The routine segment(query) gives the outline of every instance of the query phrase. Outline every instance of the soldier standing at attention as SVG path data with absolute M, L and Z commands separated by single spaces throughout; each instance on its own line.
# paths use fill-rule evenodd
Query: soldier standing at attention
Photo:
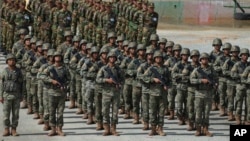
M 238 55 L 239 55 L 240 51 L 240 47 L 236 45 L 235 45 L 231 47 L 231 58 L 226 60 L 222 67 L 222 72 L 225 77 L 226 77 L 227 81 L 227 99 L 228 103 L 227 107 L 228 113 L 228 121 L 234 121 L 235 119 L 234 112 L 233 114 L 234 108 L 234 102 L 236 90 L 236 86 L 237 82 L 233 79 L 232 80 L 231 74 L 231 70 L 235 63 L 241 60 L 240 59 Z
M 214 48 L 215 49 L 210 52 L 210 63 L 213 64 L 218 56 L 222 56 L 223 54 L 223 52 L 221 50 L 222 42 L 220 38 L 215 38 L 213 41 L 212 45 Z M 212 105 L 212 111 L 214 111 L 218 110 L 219 100 L 219 96 L 217 90 L 214 90 L 213 100 Z
M 20 33 L 18 34 L 20 38 L 19 39 L 17 42 L 15 42 L 12 48 L 12 52 L 15 56 L 17 54 L 18 50 L 24 48 L 24 38 L 28 33 L 29 32 L 25 29 L 23 28 L 18 31 Z
M 116 131 L 116 124 L 118 124 L 118 112 L 119 106 L 120 92 L 119 94 L 120 83 L 118 83 L 123 81 L 123 80 L 120 68 L 114 64 L 117 59 L 116 52 L 110 51 L 107 57 L 108 59 L 108 64 L 104 66 L 99 70 L 96 78 L 96 82 L 100 84 L 102 84 L 103 88 L 102 95 L 103 93 L 102 104 L 102 105 L 103 125 L 105 130 L 102 136 L 106 136 L 111 134 L 115 136 L 119 136 L 119 135 Z M 112 113 L 111 122 L 110 119 L 110 109 L 112 106 Z M 110 129 L 110 123 L 111 125 L 111 132 Z
M 196 119 L 196 131 L 195 136 L 200 136 L 203 134 L 210 137 L 214 135 L 208 131 L 209 123 L 209 119 L 212 103 L 213 90 L 212 92 L 211 90 L 217 85 L 216 78 L 216 74 L 211 65 L 209 65 L 209 55 L 206 53 L 202 53 L 200 56 L 200 60 L 201 66 L 197 68 L 192 72 L 190 76 L 190 80 L 191 84 L 195 84 L 197 86 L 197 90 L 195 92 L 195 99 Z
M 44 78 L 44 82 L 52 84 L 52 85 L 49 89 L 48 87 L 49 107 L 50 107 L 49 111 L 50 115 L 49 120 L 49 124 L 51 127 L 51 132 L 48 133 L 48 136 L 52 136 L 56 135 L 65 136 L 65 134 L 62 130 L 62 128 L 64 124 L 63 118 L 63 114 L 65 107 L 66 91 L 66 87 L 70 79 L 69 73 L 65 66 L 63 66 L 63 57 L 59 52 L 55 52 L 54 54 L 54 58 L 53 58 L 55 63 L 44 70 L 45 75 L 46 73 L 46 78 Z
M 143 81 L 148 84 L 149 84 L 149 96 L 150 94 L 149 103 L 149 112 L 151 127 L 151 131 L 148 136 L 160 135 L 161 136 L 166 136 L 166 133 L 163 132 L 164 118 L 164 114 L 167 103 L 166 104 L 167 98 L 167 91 L 169 83 L 170 74 L 167 67 L 163 65 L 163 56 L 161 52 L 160 51 L 156 51 L 153 56 L 154 60 L 154 64 L 145 71 Z
M 242 78 L 247 77 L 248 77 L 247 74 L 242 73 L 244 72 L 244 71 L 249 65 L 248 60 L 247 62 L 249 55 L 249 50 L 246 48 L 242 48 L 239 55 L 241 59 L 240 61 L 236 62 L 231 70 L 231 77 L 237 82 L 236 87 L 235 108 L 236 106 L 236 125 L 239 125 L 243 123 L 241 123 L 242 115 L 242 107 L 244 99 L 244 98 L 246 95 L 247 88 L 246 83 L 245 84 L 243 80 L 242 82 Z
M 226 60 L 229 59 L 230 59 L 230 50 L 232 45 L 229 43 L 224 43 L 223 47 L 222 51 L 223 49 L 223 55 L 217 57 L 213 65 L 214 69 L 217 73 L 219 77 L 219 81 L 218 90 L 220 98 L 219 103 L 220 101 L 220 116 L 225 116 L 227 115 L 226 110 L 225 112 L 227 106 L 226 93 L 227 86 L 226 83 L 226 78 L 223 74 L 222 71 L 222 67 Z
M 181 54 L 181 60 L 177 62 L 174 66 L 172 70 L 172 75 L 173 79 L 175 79 L 177 83 L 177 94 L 175 99 L 177 107 L 176 106 L 177 112 L 176 114 L 179 120 L 179 125 L 184 125 L 187 117 L 187 107 L 186 109 L 187 101 L 187 91 L 189 79 L 189 74 L 190 76 L 188 69 L 189 68 L 191 67 L 189 60 L 188 62 L 188 58 L 190 55 L 190 50 L 187 48 L 183 48 L 181 51 L 180 56 Z
M 3 71 L 0 78 L 1 78 L 0 92 L 0 102 L 3 103 L 3 121 L 5 130 L 4 131 L 3 136 L 7 136 L 11 135 L 13 136 L 17 136 L 19 135 L 16 131 L 17 125 L 18 127 L 19 116 L 20 102 L 21 102 L 23 98 L 22 91 L 23 76 L 21 70 L 18 68 L 16 68 L 16 60 L 15 55 L 11 54 L 8 54 L 6 60 L 7 65 L 8 65 Z M 12 112 L 12 120 L 10 123 L 10 115 Z M 10 130 L 10 126 L 11 128 L 11 133 Z

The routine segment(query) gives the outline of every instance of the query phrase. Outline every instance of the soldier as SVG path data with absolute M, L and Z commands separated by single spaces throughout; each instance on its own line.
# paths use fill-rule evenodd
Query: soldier
M 163 132 L 164 118 L 164 113 L 167 103 L 166 104 L 167 98 L 167 91 L 169 83 L 170 74 L 167 67 L 163 66 L 163 56 L 161 52 L 160 51 L 156 51 L 153 56 L 154 62 L 151 67 L 148 68 L 144 74 L 144 76 L 143 81 L 148 84 L 149 84 L 149 96 L 150 94 L 149 103 L 149 107 L 150 111 L 149 112 L 151 127 L 151 131 L 148 136 L 160 135 L 161 136 L 166 136 L 166 133 Z M 157 132 L 156 130 L 157 127 Z
M 81 69 L 81 71 L 84 78 L 85 76 L 86 82 L 86 91 L 85 96 L 87 103 L 88 119 L 87 124 L 93 124 L 94 122 L 93 118 L 94 114 L 94 107 L 95 85 L 95 81 L 97 72 L 96 68 L 98 68 L 98 64 L 97 66 L 96 64 L 98 60 L 99 54 L 99 48 L 94 46 L 94 47 L 91 48 L 91 55 L 89 59 L 85 61 Z
M 81 94 L 82 89 L 81 91 L 81 89 L 82 85 L 80 71 L 78 68 L 78 62 L 79 64 L 80 60 L 85 59 L 87 55 L 86 52 L 86 47 L 87 41 L 83 39 L 84 40 L 81 40 L 79 45 L 80 49 L 80 51 L 75 54 L 74 54 L 69 63 L 69 69 L 72 70 L 75 75 L 76 82 L 75 83 L 75 88 L 78 106 L 78 112 L 77 110 L 76 114 L 82 114 L 86 111 L 83 111 L 82 103 L 83 99 L 82 95 Z
M 220 96 L 220 101 L 219 99 L 220 105 L 220 116 L 225 116 L 227 115 L 226 110 L 225 112 L 227 106 L 226 93 L 227 86 L 226 83 L 226 78 L 223 74 L 222 71 L 222 67 L 226 60 L 229 59 L 230 59 L 230 50 L 232 45 L 229 43 L 224 43 L 222 50 L 223 50 L 223 55 L 217 57 L 213 65 L 214 67 L 214 69 L 217 73 L 219 77 L 218 91 Z
M 26 29 L 20 29 L 19 31 L 19 35 L 20 39 L 16 42 L 14 44 L 12 48 L 12 52 L 15 56 L 17 54 L 18 50 L 23 48 L 24 46 L 24 38 L 26 34 L 27 36 L 28 32 Z
M 13 136 L 17 136 L 19 135 L 16 131 L 17 125 L 18 127 L 19 116 L 20 102 L 22 101 L 23 97 L 22 88 L 23 78 L 21 70 L 18 68 L 16 68 L 16 60 L 15 55 L 11 54 L 8 54 L 6 60 L 6 64 L 8 65 L 3 71 L 0 78 L 1 78 L 1 82 L 0 89 L 1 90 L 0 101 L 3 105 L 3 121 L 5 130 L 4 131 L 3 136 L 7 136 L 11 135 Z M 12 112 L 12 120 L 10 123 L 10 115 Z M 11 128 L 11 133 L 10 130 L 10 126 Z
M 64 58 L 63 58 L 65 66 L 69 69 L 70 75 L 71 76 L 69 90 L 70 88 L 70 104 L 68 108 L 71 109 L 77 107 L 74 105 L 76 105 L 75 103 L 77 96 L 76 97 L 75 82 L 75 75 L 74 70 L 70 69 L 69 67 L 69 63 L 72 57 L 77 53 L 78 53 L 79 49 L 79 45 L 80 41 L 81 40 L 79 36 L 74 36 L 72 41 L 73 46 L 69 48 L 67 48 L 67 50 L 64 55 Z
M 158 25 L 158 13 L 154 11 L 154 7 L 155 7 L 153 2 L 149 2 L 151 3 L 148 3 L 148 7 L 147 12 L 145 15 L 144 20 L 143 35 L 143 42 L 145 45 L 149 45 L 148 44 L 147 40 L 148 41 L 151 34 L 156 34 L 156 30 Z
M 248 88 L 247 87 L 246 94 L 247 95 L 243 95 L 242 98 L 243 99 L 245 99 L 244 105 L 245 109 L 244 123 L 242 124 L 246 125 L 250 125 L 250 111 L 248 107 L 250 107 L 250 89 Z M 249 79 L 250 77 L 250 66 L 248 66 L 244 71 L 241 78 L 242 83 L 248 86 L 250 83 Z
M 43 92 L 42 90 L 43 101 L 42 101 L 44 108 L 44 117 L 43 115 L 44 125 L 43 130 L 46 131 L 50 130 L 52 128 L 49 125 L 49 102 L 48 93 L 48 89 L 51 85 L 48 83 L 44 83 L 44 78 L 46 78 L 46 73 L 45 75 L 44 70 L 48 68 L 48 67 L 54 63 L 53 61 L 53 57 L 55 50 L 56 49 L 49 49 L 48 51 L 47 58 L 47 62 L 40 67 L 38 71 L 39 73 L 37 77 L 42 81 L 43 85 Z
M 1 15 L 0 16 L 2 25 L 1 26 L 2 30 L 1 33 L 0 37 L 1 35 L 1 40 L 0 38 L 1 44 L 0 42 L 1 49 L 5 54 L 7 50 L 6 49 L 7 41 L 7 37 L 8 21 L 8 14 L 10 13 L 6 12 L 10 9 L 11 6 L 12 8 L 13 4 L 12 2 L 8 2 L 8 0 L 4 0 L 2 3 L 0 11 L 1 10 L 0 14 L 1 12 Z
M 167 39 L 165 38 L 161 38 L 158 42 L 158 46 L 161 51 L 163 54 L 164 61 L 165 60 L 167 60 L 166 47 Z
M 66 67 L 63 66 L 63 57 L 59 52 L 55 52 L 53 58 L 55 63 L 44 70 L 45 75 L 46 73 L 46 78 L 44 78 L 44 82 L 49 84 L 51 85 L 48 89 L 49 105 L 50 109 L 49 110 L 49 124 L 51 127 L 51 132 L 48 133 L 48 136 L 52 136 L 56 135 L 65 136 L 65 134 L 62 130 L 62 128 L 64 124 L 63 117 L 63 113 L 65 108 L 66 90 L 66 86 L 70 80 L 68 71 L 67 71 Z
M 127 72 L 129 63 L 134 59 L 136 58 L 136 46 L 137 46 L 136 42 L 130 42 L 128 46 L 129 56 L 125 57 L 122 62 L 120 66 L 120 67 L 124 73 L 125 80 L 123 88 L 123 94 L 125 105 L 125 109 L 126 113 L 124 117 L 124 119 L 130 119 L 133 107 L 132 98 L 132 88 L 133 80 L 134 76 L 132 76 Z
M 105 130 L 102 136 L 106 136 L 111 134 L 115 136 L 119 136 L 119 135 L 116 131 L 116 124 L 118 124 L 118 115 L 119 101 L 120 97 L 119 88 L 121 84 L 118 82 L 122 82 L 123 80 L 122 76 L 121 71 L 118 66 L 115 65 L 115 61 L 117 60 L 117 57 L 115 52 L 109 52 L 108 57 L 107 55 L 108 60 L 108 64 L 103 66 L 98 72 L 96 79 L 96 82 L 103 85 L 102 94 L 103 98 L 102 99 L 102 109 L 103 121 L 103 125 Z M 112 117 L 110 122 L 110 109 L 112 105 Z M 111 132 L 110 129 L 110 123 L 111 125 Z
M 41 38 L 41 34 L 40 30 L 41 22 L 42 22 L 40 12 L 39 14 L 42 4 L 43 6 L 43 0 L 32 0 L 31 2 L 30 0 L 27 6 L 29 10 L 30 8 L 30 12 L 31 11 L 34 18 L 33 27 L 33 34 L 31 35 L 37 36 L 35 37 Z
M 222 45 L 222 42 L 220 38 L 215 38 L 213 41 L 212 45 L 214 48 L 210 53 L 210 63 L 213 64 L 218 56 L 222 56 L 223 54 L 224 53 L 220 50 Z M 213 111 L 218 110 L 219 100 L 219 96 L 217 90 L 214 90 L 213 101 L 212 105 L 212 109 Z
M 176 90 L 177 88 L 177 93 L 175 99 L 177 108 L 176 106 L 176 108 L 177 114 L 176 112 L 177 117 L 179 120 L 179 125 L 184 125 L 187 117 L 187 107 L 186 109 L 187 103 L 187 91 L 189 79 L 189 75 L 190 75 L 189 71 L 188 71 L 191 66 L 189 61 L 188 60 L 188 59 L 190 55 L 190 50 L 187 48 L 183 48 L 181 51 L 180 56 L 181 54 L 181 60 L 179 61 L 173 66 L 172 71 L 172 79 L 175 79 L 177 84 Z
M 228 103 L 227 107 L 228 113 L 228 121 L 234 121 L 235 119 L 234 112 L 233 114 L 234 108 L 234 102 L 236 90 L 236 86 L 237 82 L 236 81 L 232 79 L 231 74 L 231 70 L 233 66 L 236 62 L 240 61 L 240 59 L 238 55 L 240 52 L 240 47 L 236 45 L 237 46 L 232 46 L 230 51 L 232 55 L 231 54 L 231 58 L 226 60 L 222 67 L 222 72 L 225 77 L 226 77 L 227 89 L 226 91 L 227 95 L 226 95 Z
M 168 41 L 166 44 L 165 48 L 166 52 L 167 59 L 168 58 L 173 56 L 173 49 L 172 51 L 174 44 L 174 42 L 172 41 Z
M 133 77 L 132 88 L 132 97 L 133 113 L 134 121 L 133 119 L 133 124 L 139 124 L 140 105 L 140 104 L 142 93 L 142 86 L 140 82 L 138 81 L 137 74 L 137 70 L 140 64 L 144 63 L 145 61 L 145 56 L 146 46 L 145 48 L 144 44 L 138 44 L 136 49 L 138 58 L 133 58 L 133 59 L 128 65 L 127 70 L 127 74 Z
M 112 7 L 111 3 L 107 3 L 105 9 L 106 9 L 105 14 L 103 17 L 102 21 L 103 25 L 103 30 L 107 31 L 105 32 L 109 32 L 113 31 L 114 33 L 115 29 L 117 20 L 116 14 L 112 11 L 111 5 Z
M 195 136 L 200 136 L 203 134 L 210 137 L 214 135 L 213 134 L 209 132 L 208 128 L 209 126 L 209 119 L 212 103 L 212 99 L 213 91 L 210 91 L 217 85 L 216 78 L 216 74 L 211 65 L 209 65 L 209 60 L 210 56 L 206 53 L 202 53 L 200 56 L 200 60 L 201 66 L 193 70 L 193 71 L 190 76 L 190 80 L 191 84 L 195 84 L 197 86 L 197 90 L 195 92 L 195 100 L 196 118 L 195 116 L 196 122 L 196 131 Z M 200 130 L 203 129 L 202 131 Z
M 231 70 L 231 77 L 237 82 L 236 87 L 235 108 L 236 106 L 236 125 L 240 125 L 241 124 L 242 112 L 242 107 L 244 98 L 246 95 L 247 88 L 246 83 L 245 83 L 243 78 L 244 78 L 246 79 L 248 74 L 244 73 L 244 71 L 249 65 L 248 60 L 247 62 L 249 55 L 249 50 L 246 48 L 242 48 L 239 55 L 241 59 L 240 61 L 236 62 Z M 242 80 L 243 79 L 243 82 Z
M 108 47 L 110 51 L 111 50 L 115 48 L 116 48 L 116 42 L 117 36 L 115 32 L 109 32 L 107 37 L 108 39 L 107 38 L 108 43 L 103 45 L 107 47 Z
M 149 130 L 149 84 L 144 83 L 143 78 L 144 78 L 144 74 L 148 68 L 152 65 L 153 61 L 153 57 L 154 51 L 153 49 L 147 49 L 146 52 L 146 62 L 145 62 L 141 64 L 140 65 L 137 70 L 137 78 L 140 82 L 142 86 L 142 95 L 141 99 L 142 105 L 142 111 L 143 123 L 144 125 L 143 130 Z
M 195 90 L 197 89 L 195 85 L 191 84 L 189 80 L 188 85 L 189 83 L 187 90 L 188 90 L 187 94 L 188 92 L 187 100 L 187 104 L 186 108 L 187 106 L 188 126 L 187 130 L 190 131 L 195 130 L 195 125 L 194 127 L 195 121 Z M 191 66 L 186 70 L 190 72 L 188 73 L 192 73 L 192 72 L 194 69 L 199 67 L 200 65 L 199 59 L 200 55 L 200 52 L 197 50 L 195 49 L 191 51 L 190 56 L 191 61 L 192 59 Z
M 38 124 L 43 124 L 44 122 L 44 112 L 43 95 L 43 84 L 42 80 L 37 76 L 39 76 L 41 72 L 39 72 L 39 70 L 42 65 L 47 63 L 47 54 L 50 47 L 51 49 L 51 47 L 50 43 L 43 43 L 42 48 L 42 53 L 40 55 L 42 56 L 37 56 L 37 58 L 32 67 L 31 72 L 32 74 L 36 76 L 37 90 L 38 105 L 39 103 L 38 109 L 39 119 Z
M 57 52 L 60 52 L 64 57 L 64 55 L 68 49 L 69 48 L 72 46 L 72 41 L 73 33 L 70 31 L 65 31 L 64 34 L 64 38 L 66 40 L 62 43 L 56 48 Z
M 168 90 L 168 99 L 167 99 L 169 111 L 170 111 L 170 115 L 168 119 L 169 120 L 173 120 L 174 118 L 175 102 L 175 97 L 177 93 L 176 87 L 177 85 L 176 80 L 172 78 L 172 77 L 171 75 L 171 79 L 170 82 L 171 80 L 170 86 Z M 180 60 L 180 52 L 182 48 L 183 47 L 179 44 L 175 44 L 173 48 L 173 57 L 171 57 L 164 62 L 164 65 L 166 65 L 171 73 L 172 73 L 173 66 Z
M 155 50 L 153 51 L 159 50 L 158 44 L 157 44 L 159 40 L 159 36 L 156 34 L 151 34 L 150 37 L 150 45 L 146 47 L 148 48 L 146 49 L 151 48 Z

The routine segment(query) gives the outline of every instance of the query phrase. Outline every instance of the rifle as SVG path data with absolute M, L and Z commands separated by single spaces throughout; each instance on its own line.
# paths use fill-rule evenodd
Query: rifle
M 167 81 L 163 76 L 163 75 L 158 72 L 155 68 L 151 67 L 150 69 L 153 73 L 155 76 L 155 77 L 159 79 L 161 84 L 163 87 L 167 87 Z
M 53 75 L 54 79 L 60 83 L 56 86 L 62 90 L 62 91 L 67 90 L 67 88 L 64 84 L 64 81 L 59 77 L 57 72 L 56 71 L 54 67 L 51 69 L 50 70 L 50 71 Z
M 118 78 L 115 76 L 113 74 L 110 68 L 106 67 L 104 69 L 108 74 L 109 78 L 111 78 L 116 86 L 117 89 L 121 88 L 120 87 L 120 83 L 118 82 Z
M 211 76 L 206 73 L 200 68 L 197 69 L 197 70 L 203 77 L 209 81 L 209 85 L 215 87 L 213 88 L 217 88 L 217 83 L 213 80 Z

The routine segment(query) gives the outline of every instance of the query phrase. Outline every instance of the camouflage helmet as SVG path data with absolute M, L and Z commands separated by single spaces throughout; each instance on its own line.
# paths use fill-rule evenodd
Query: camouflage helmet
M 94 53 L 99 53 L 99 47 L 95 46 L 93 46 L 90 51 L 92 55 Z
M 129 45 L 129 41 L 128 40 L 124 40 L 123 42 L 123 46 L 128 46 Z
M 101 48 L 101 49 L 99 53 L 100 56 L 102 53 L 108 53 L 109 51 L 110 50 L 106 47 L 105 47 Z
M 93 47 L 93 43 L 87 43 L 86 47 L 86 51 L 88 49 L 91 49 Z
M 23 28 L 19 29 L 18 33 L 19 35 L 24 34 L 22 35 L 27 35 L 28 33 L 27 29 Z
M 165 48 L 172 47 L 173 47 L 175 43 L 172 41 L 168 41 L 166 44 Z
M 226 50 L 231 50 L 232 44 L 227 42 L 223 44 L 222 50 L 228 49 Z
M 73 33 L 69 30 L 65 31 L 64 32 L 64 37 L 69 36 L 73 36 Z
M 50 56 L 54 56 L 55 49 L 49 49 L 47 54 L 48 58 Z
M 7 61 L 10 59 L 15 59 L 16 61 L 16 56 L 14 54 L 10 53 L 6 56 L 6 63 L 7 65 Z
M 193 50 L 192 50 L 190 54 L 190 58 L 192 58 L 194 56 L 200 56 L 200 54 L 199 50 L 195 49 Z
M 122 35 L 118 36 L 116 41 L 119 42 L 123 42 L 125 38 L 123 37 L 125 36 Z
M 33 36 L 30 41 L 31 44 L 36 44 L 37 40 L 38 39 L 34 36 Z
M 187 48 L 183 48 L 180 53 L 180 55 L 190 55 L 190 50 Z
M 165 38 L 161 38 L 158 42 L 159 44 L 162 43 L 166 44 L 167 43 L 167 39 Z
M 148 7 L 153 7 L 154 9 L 155 5 L 153 2 L 149 2 L 148 5 Z
M 137 50 L 136 51 L 142 50 L 146 50 L 146 48 L 144 44 L 138 44 L 137 46 Z
M 154 54 L 154 50 L 155 49 L 150 48 L 146 49 L 146 54 Z
M 41 46 L 43 45 L 43 41 L 41 40 L 40 40 L 36 42 L 36 47 Z
M 83 44 L 87 44 L 88 43 L 87 40 L 83 39 L 80 41 L 80 46 Z
M 81 40 L 79 36 L 77 36 L 77 35 L 73 37 L 72 41 L 75 42 L 80 42 L 80 40 Z
M 163 57 L 163 55 L 161 51 L 155 51 L 153 57 L 154 58 L 159 57 Z
M 233 45 L 231 48 L 230 52 L 240 52 L 240 47 L 237 45 Z
M 107 37 L 108 39 L 113 38 L 117 38 L 117 36 L 115 32 L 109 32 Z
M 49 50 L 51 48 L 51 44 L 49 43 L 43 43 L 42 50 Z
M 68 0 L 62 0 L 62 4 L 68 4 Z
M 201 53 L 200 56 L 199 60 L 203 59 L 204 58 L 210 59 L 208 58 L 210 58 L 209 54 L 204 52 L 205 53 Z
M 151 34 L 150 37 L 150 41 L 154 41 L 152 40 L 158 41 L 159 40 L 159 36 L 156 34 Z
M 214 46 L 219 45 L 217 46 L 222 46 L 222 40 L 219 38 L 215 38 L 213 41 L 212 45 Z
M 175 51 L 180 50 L 178 51 L 182 50 L 182 46 L 180 44 L 176 44 L 174 45 L 172 50 Z
M 24 40 L 24 41 L 28 39 L 31 39 L 33 37 L 30 35 L 25 35 Z
M 128 49 L 134 48 L 135 49 L 136 49 L 137 43 L 135 42 L 130 42 L 128 45 Z
M 112 57 L 116 57 L 117 59 L 117 55 L 115 51 L 110 51 L 107 56 L 107 58 Z
M 63 56 L 60 52 L 56 51 L 55 51 L 53 55 L 53 57 L 59 56 L 63 57 Z
M 242 48 L 240 51 L 239 56 L 241 56 L 243 54 L 248 54 L 249 57 L 249 49 L 245 48 Z

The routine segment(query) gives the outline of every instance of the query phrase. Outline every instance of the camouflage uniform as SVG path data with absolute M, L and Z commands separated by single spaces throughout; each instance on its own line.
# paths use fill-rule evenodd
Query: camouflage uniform
M 225 77 L 226 77 L 227 81 L 227 92 L 226 90 L 227 95 L 227 99 L 228 103 L 227 107 L 228 113 L 228 121 L 234 121 L 235 119 L 234 112 L 233 114 L 234 108 L 234 102 L 236 90 L 236 86 L 237 82 L 233 79 L 232 80 L 231 74 L 231 70 L 234 64 L 240 60 L 240 57 L 239 59 L 238 55 L 240 51 L 240 47 L 238 46 L 232 46 L 231 51 L 232 56 L 231 58 L 226 60 L 222 67 L 222 72 Z M 234 54 L 236 55 L 233 55 Z
M 242 112 L 242 107 L 244 100 L 245 96 L 246 98 L 247 89 L 246 82 L 243 80 L 247 80 L 245 79 L 248 78 L 248 71 L 247 69 L 245 73 L 244 70 L 249 66 L 249 62 L 247 62 L 247 61 L 249 54 L 249 50 L 246 48 L 242 48 L 239 55 L 241 57 L 241 61 L 236 62 L 231 70 L 231 77 L 237 82 L 236 87 L 235 108 L 236 106 L 236 124 L 239 125 L 241 124 Z
M 115 62 L 112 62 L 113 57 L 117 58 L 116 53 L 114 52 L 109 52 L 108 56 L 109 63 L 101 68 L 98 72 L 96 78 L 96 82 L 102 85 L 103 86 L 102 93 L 103 98 L 102 99 L 102 111 L 104 127 L 105 131 L 102 135 L 106 136 L 111 134 L 116 136 L 119 135 L 116 131 L 116 124 L 118 124 L 118 112 L 120 95 L 119 90 L 118 88 L 120 84 L 116 84 L 123 81 L 121 71 L 118 66 L 114 66 Z M 111 122 L 110 119 L 110 109 L 112 105 L 112 113 Z M 110 122 L 111 124 L 111 132 L 110 129 Z
M 152 66 L 148 68 L 144 74 L 144 76 L 143 81 L 148 84 L 149 84 L 149 96 L 150 94 L 149 103 L 149 112 L 151 127 L 151 131 L 149 134 L 150 136 L 157 135 L 165 136 L 167 135 L 163 132 L 164 118 L 164 113 L 167 103 L 166 104 L 167 98 L 167 87 L 169 84 L 170 73 L 168 70 L 168 68 L 159 64 L 162 64 L 163 58 L 162 54 L 159 50 L 154 53 L 154 62 L 155 62 Z M 161 58 L 161 62 L 159 61 L 155 61 L 158 59 Z M 156 132 L 156 128 L 157 126 L 157 130 Z M 157 79 L 158 81 L 154 80 Z
M 69 73 L 67 69 L 62 65 L 56 66 L 57 61 L 55 64 L 50 66 L 46 69 L 44 71 L 45 75 L 46 73 L 46 78 L 44 78 L 44 83 L 50 84 L 50 87 L 48 88 L 49 106 L 50 107 L 49 112 L 49 124 L 51 127 L 51 132 L 47 135 L 52 136 L 53 136 L 57 134 L 61 136 L 62 136 L 66 135 L 62 132 L 62 127 L 64 124 L 63 118 L 63 114 L 65 107 L 66 91 L 65 87 L 70 79 Z M 60 56 L 61 58 L 61 64 L 62 62 L 62 56 L 59 52 L 55 52 L 54 55 L 54 59 Z M 57 127 L 57 132 L 56 129 L 56 125 Z
M 209 117 L 211 109 L 212 103 L 213 91 L 210 91 L 213 89 L 217 82 L 216 81 L 216 74 L 213 68 L 213 67 L 208 64 L 209 56 L 207 53 L 202 53 L 200 56 L 201 66 L 197 68 L 192 72 L 190 76 L 190 80 L 191 84 L 195 84 L 197 86 L 197 90 L 195 92 L 195 100 L 196 118 L 195 116 L 196 122 L 196 131 L 195 135 L 199 137 L 202 133 L 207 136 L 213 136 L 211 135 L 213 134 L 208 131 L 209 121 Z M 203 59 L 207 59 L 207 64 L 203 64 Z M 201 127 L 203 127 L 203 131 L 201 131 Z
M 15 56 L 17 54 L 18 50 L 22 49 L 23 47 L 24 49 L 24 41 L 22 37 L 23 36 L 27 35 L 27 30 L 25 29 L 20 29 L 19 32 L 20 39 L 16 42 L 14 44 L 12 48 L 12 52 Z
M 0 102 L 3 103 L 3 119 L 2 119 L 5 130 L 4 131 L 3 136 L 8 136 L 12 134 L 12 136 L 18 136 L 17 132 L 16 134 L 16 129 L 18 125 L 19 117 L 20 101 L 22 101 L 22 86 L 23 78 L 22 73 L 20 69 L 15 67 L 11 69 L 10 67 L 7 67 L 2 71 L 1 76 L 1 83 L 0 88 L 1 92 L 0 97 Z M 11 58 L 12 59 L 16 60 L 15 56 L 12 54 L 8 54 L 6 59 L 6 63 L 9 65 L 8 60 L 9 62 Z M 12 112 L 12 121 L 10 121 L 10 115 Z M 11 133 L 10 133 L 9 129 L 11 126 Z
M 69 48 L 72 46 L 71 41 L 73 39 L 71 39 L 73 35 L 71 31 L 65 31 L 64 34 L 65 42 L 61 43 L 56 49 L 57 52 L 60 52 L 64 57 L 64 55 L 68 49 Z M 68 38 L 71 38 L 69 40 L 65 40 Z

